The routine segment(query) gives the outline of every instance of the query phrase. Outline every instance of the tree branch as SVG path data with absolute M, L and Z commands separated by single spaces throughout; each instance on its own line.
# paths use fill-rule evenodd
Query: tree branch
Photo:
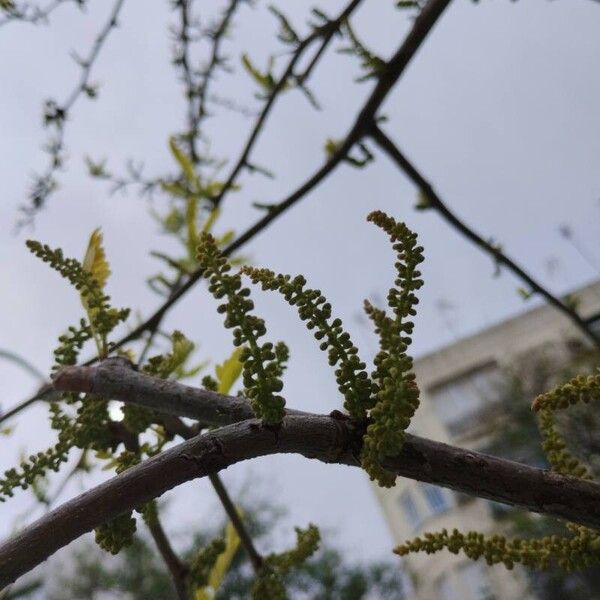
M 415 19 L 413 27 L 397 51 L 388 62 L 386 68 L 379 76 L 373 90 L 341 145 L 322 167 L 315 172 L 309 179 L 242 234 L 222 251 L 223 256 L 231 255 L 312 190 L 341 163 L 352 146 L 368 134 L 377 111 L 392 88 L 397 82 L 435 24 L 452 0 L 430 0 Z M 142 333 L 161 321 L 166 312 L 203 277 L 202 269 L 197 269 L 188 280 L 157 309 L 150 317 L 113 345 L 113 349 L 118 349 L 127 343 L 138 338 Z M 96 362 L 96 358 L 86 364 Z
M 250 419 L 200 435 L 135 466 L 66 503 L 38 520 L 0 546 L 0 586 L 7 585 L 45 560 L 60 548 L 101 524 L 158 496 L 181 483 L 215 473 L 241 461 L 271 454 L 294 453 L 329 463 L 357 466 L 362 432 L 356 429 L 351 421 L 336 414 L 332 416 L 291 414 L 277 427 L 265 426 L 257 419 Z M 516 463 L 413 436 L 407 435 L 403 450 L 398 456 L 387 460 L 385 466 L 399 475 L 444 486 L 473 495 L 515 505 L 591 527 L 600 528 L 600 486 L 581 480 L 565 477 Z M 220 403 L 226 408 L 230 398 L 222 396 Z
M 231 522 L 237 533 L 241 543 L 247 554 L 255 572 L 259 573 L 263 565 L 263 559 L 256 549 L 252 539 L 247 530 L 243 522 L 237 509 L 233 503 L 221 479 L 218 474 L 215 473 L 208 476 Z
M 319 37 L 323 36 L 322 44 L 306 70 L 301 77 L 300 83 L 304 83 L 324 52 L 332 37 L 339 28 L 342 22 L 349 17 L 362 0 L 352 0 L 345 8 L 338 17 L 317 30 L 300 42 L 283 73 L 267 97 L 265 104 L 257 120 L 237 161 L 218 195 L 214 199 L 215 205 L 219 205 L 225 195 L 231 188 L 240 172 L 247 164 L 250 153 L 278 96 L 284 89 L 289 80 L 293 75 L 295 67 L 307 48 Z
M 549 303 L 571 320 L 586 337 L 600 348 L 600 339 L 577 312 L 570 308 L 532 277 L 520 266 L 499 249 L 484 239 L 455 215 L 445 204 L 432 186 L 384 132 L 374 123 L 369 133 L 372 139 L 421 191 L 427 198 L 430 208 L 435 210 L 453 227 L 460 233 L 493 258 L 498 263 L 503 265 L 524 282 L 531 290 L 540 295 Z
M 51 384 L 44 384 L 35 395 L 23 401 L 0 415 L 0 424 L 9 419 L 15 416 L 38 400 L 45 400 L 50 401 L 58 396 Z
M 163 528 L 157 513 L 150 515 L 147 521 L 147 525 L 161 555 L 170 573 L 177 593 L 180 600 L 188 600 L 188 595 L 186 581 L 188 569 L 184 563 L 179 558 L 172 548 L 167 536 Z
M 56 173 L 63 165 L 64 161 L 63 154 L 65 143 L 65 127 L 70 112 L 80 97 L 85 94 L 93 98 L 96 93 L 90 85 L 90 77 L 92 69 L 104 45 L 110 34 L 117 26 L 117 20 L 125 0 L 116 0 L 104 25 L 96 37 L 87 56 L 83 59 L 75 58 L 81 69 L 79 80 L 63 103 L 59 105 L 54 101 L 47 101 L 44 116 L 45 124 L 54 126 L 54 138 L 50 140 L 47 150 L 49 157 L 49 162 L 44 172 L 35 178 L 30 196 L 31 206 L 22 206 L 21 210 L 25 216 L 19 226 L 29 223 L 40 209 L 57 186 L 55 178 Z
M 209 479 L 224 509 L 237 533 L 255 571 L 258 573 L 263 565 L 263 558 L 258 552 L 237 508 L 232 501 L 227 490 L 220 477 L 216 474 L 209 474 Z M 175 416 L 169 415 L 163 415 L 162 422 L 165 428 L 169 434 L 179 435 L 185 439 L 190 439 L 199 433 L 192 427 L 187 426 L 182 420 Z

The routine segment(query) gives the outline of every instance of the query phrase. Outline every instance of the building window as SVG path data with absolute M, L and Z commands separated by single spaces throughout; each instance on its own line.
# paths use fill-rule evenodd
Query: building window
M 423 521 L 419 510 L 414 500 L 410 491 L 406 490 L 401 496 L 399 501 L 406 520 L 410 527 L 414 530 L 418 529 Z
M 466 565 L 461 569 L 460 574 L 461 582 L 468 594 L 467 600 L 495 600 L 495 597 L 490 587 L 489 582 L 482 564 L 474 562 Z
M 445 575 L 440 576 L 436 582 L 437 593 L 437 597 L 441 600 L 460 600 L 458 595 L 452 583 L 448 574 L 443 574 Z
M 474 426 L 481 415 L 481 411 L 498 397 L 499 371 L 495 363 L 488 363 L 443 383 L 432 387 L 428 391 L 436 411 L 442 421 L 452 435 L 459 435 L 465 433 Z
M 431 514 L 436 515 L 446 512 L 451 509 L 451 503 L 447 493 L 439 487 L 429 484 L 422 484 L 422 486 L 427 503 L 430 510 Z

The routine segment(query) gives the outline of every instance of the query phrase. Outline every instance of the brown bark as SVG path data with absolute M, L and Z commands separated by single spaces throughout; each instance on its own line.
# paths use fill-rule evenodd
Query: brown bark
M 249 417 L 250 409 L 245 400 L 202 391 L 174 382 L 167 382 L 135 372 L 121 359 L 109 359 L 97 367 L 71 367 L 61 370 L 54 381 L 60 390 L 87 391 L 125 401 L 131 401 L 206 421 L 224 425 L 219 429 L 197 436 L 134 467 L 57 508 L 17 534 L 0 547 L 0 587 L 8 584 L 84 533 L 124 512 L 130 510 L 186 481 L 216 473 L 240 461 L 271 454 L 294 453 L 329 463 L 358 466 L 362 432 L 353 422 L 339 413 L 320 415 L 289 411 L 282 424 L 276 427 L 268 427 Z M 517 463 L 407 434 L 402 453 L 386 460 L 386 466 L 401 476 L 445 486 L 464 493 L 513 505 L 594 528 L 600 529 L 600 486 Z

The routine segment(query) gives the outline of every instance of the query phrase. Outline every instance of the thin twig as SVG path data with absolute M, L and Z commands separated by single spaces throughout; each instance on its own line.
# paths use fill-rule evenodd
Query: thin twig
M 388 63 L 387 67 L 379 76 L 372 92 L 363 106 L 348 134 L 337 150 L 322 167 L 318 170 L 303 184 L 260 219 L 223 250 L 223 255 L 228 256 L 240 248 L 311 191 L 338 166 L 355 143 L 367 135 L 376 112 L 400 77 L 451 0 L 431 0 L 415 20 L 413 27 L 403 43 Z M 161 321 L 166 312 L 201 279 L 203 274 L 201 269 L 197 269 L 181 287 L 172 295 L 145 321 L 118 341 L 112 346 L 116 349 L 137 338 L 156 323 Z M 96 362 L 96 357 L 86 364 Z
M 247 553 L 251 563 L 256 573 L 260 572 L 263 564 L 263 559 L 257 550 L 250 535 L 236 506 L 232 501 L 226 488 L 218 474 L 209 474 L 209 479 L 223 507 L 239 537 L 242 545 Z M 184 439 L 190 439 L 198 434 L 193 428 L 189 427 L 180 419 L 172 415 L 164 416 L 163 423 L 166 430 L 171 434 L 179 435 Z
M 600 347 L 600 339 L 577 312 L 566 305 L 557 297 L 530 275 L 519 265 L 498 248 L 487 241 L 455 215 L 442 200 L 431 184 L 424 177 L 384 132 L 374 123 L 370 131 L 371 138 L 408 177 L 419 188 L 426 199 L 430 208 L 437 211 L 447 222 L 465 237 L 491 256 L 497 263 L 505 266 L 528 286 L 534 292 L 540 295 L 550 304 L 571 320 L 586 337 L 598 347 Z
M 78 0 L 54 0 L 48 3 L 45 7 L 41 8 L 37 6 L 26 6 L 23 8 L 16 8 L 5 10 L 4 12 L 6 16 L 0 20 L 0 27 L 4 26 L 10 23 L 18 22 L 36 25 L 42 22 L 47 22 L 51 14 L 62 5 L 71 2 L 79 5 Z
M 208 115 L 206 105 L 208 97 L 208 92 L 213 74 L 221 62 L 221 58 L 219 53 L 221 44 L 228 31 L 235 12 L 238 7 L 241 3 L 241 0 L 230 0 L 228 5 L 223 14 L 221 19 L 212 34 L 213 43 L 210 58 L 208 64 L 202 73 L 202 82 L 199 87 L 198 102 L 198 107 L 196 113 L 196 118 L 200 121 Z
M 6 412 L 0 415 L 0 424 L 15 416 L 39 400 L 43 400 L 50 401 L 58 397 L 57 392 L 53 389 L 51 384 L 45 384 L 35 395 L 18 404 Z
M 250 561 L 256 573 L 260 573 L 263 563 L 263 559 L 256 549 L 252 539 L 236 507 L 233 503 L 221 479 L 217 473 L 209 474 L 209 479 L 240 539 L 242 545 L 248 555 Z
M 353 0 L 345 8 L 338 17 L 315 31 L 299 43 L 297 47 L 278 81 L 270 92 L 241 153 L 220 191 L 213 201 L 217 207 L 232 187 L 241 171 L 248 163 L 248 159 L 252 149 L 277 98 L 285 88 L 298 62 L 308 47 L 316 40 L 323 36 L 323 41 L 318 51 L 305 71 L 297 80 L 300 84 L 304 83 L 321 57 L 333 36 L 339 30 L 340 24 L 349 17 L 362 0 Z
M 27 372 L 40 382 L 45 381 L 46 377 L 38 368 L 25 358 L 12 351 L 4 349 L 0 349 L 0 357 L 16 364 Z
M 188 567 L 182 562 L 173 549 L 161 523 L 157 512 L 151 512 L 147 521 L 147 525 L 166 566 L 171 574 L 172 579 L 177 593 L 180 600 L 188 600 L 186 578 L 188 571 Z
M 55 178 L 56 171 L 63 166 L 64 162 L 63 156 L 65 135 L 65 126 L 70 111 L 84 92 L 93 95 L 90 86 L 90 79 L 91 71 L 110 33 L 117 25 L 117 19 L 122 8 L 125 0 L 116 0 L 107 20 L 97 36 L 86 58 L 78 60 L 81 70 L 79 80 L 63 103 L 59 105 L 53 101 L 47 102 L 45 117 L 47 124 L 52 124 L 55 129 L 55 135 L 48 145 L 48 152 L 50 156 L 49 164 L 43 174 L 35 178 L 31 195 L 32 205 L 20 207 L 26 217 L 18 224 L 22 226 L 29 223 L 38 210 L 42 207 L 49 196 L 56 188 L 57 184 Z

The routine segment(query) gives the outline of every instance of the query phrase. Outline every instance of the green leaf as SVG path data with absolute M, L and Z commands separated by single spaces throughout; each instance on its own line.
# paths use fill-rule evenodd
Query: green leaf
M 197 217 L 198 199 L 194 197 L 189 197 L 187 201 L 186 211 L 187 243 L 188 255 L 191 260 L 194 260 L 196 249 L 198 242 L 198 234 L 196 225 Z
M 217 246 L 220 247 L 227 245 L 230 241 L 232 241 L 235 235 L 235 231 L 233 230 L 227 230 L 223 235 L 216 239 Z
M 576 312 L 581 302 L 581 298 L 574 294 L 566 294 L 562 299 L 563 303 L 570 309 Z
M 101 289 L 103 289 L 110 274 L 110 268 L 103 246 L 103 237 L 100 228 L 96 228 L 92 233 L 89 240 L 87 249 L 82 264 L 83 269 L 92 275 Z M 84 299 L 82 298 L 85 307 L 86 305 Z
M 185 178 L 191 183 L 196 183 L 197 179 L 193 164 L 189 158 L 178 145 L 174 136 L 169 137 L 169 145 L 172 155 L 180 166 Z
M 327 158 L 330 158 L 337 152 L 341 145 L 342 141 L 331 139 L 333 138 L 327 138 L 325 145 L 325 151 Z
M 220 209 L 214 208 L 209 215 L 202 228 L 202 233 L 210 233 L 214 224 L 218 218 L 220 214 Z
M 171 195 L 175 197 L 185 198 L 189 195 L 189 191 L 184 188 L 179 181 L 161 181 L 160 184 L 162 190 Z
M 271 91 L 275 84 L 274 78 L 270 72 L 263 73 L 253 65 L 246 53 L 242 54 L 242 63 L 247 72 L 248 72 L 257 83 L 267 91 Z
M 431 208 L 431 203 L 429 198 L 427 194 L 423 190 L 419 190 L 417 198 L 417 202 L 415 206 L 415 209 L 420 211 L 425 210 Z
M 522 287 L 518 287 L 517 290 L 518 294 L 525 300 L 527 300 L 532 297 L 533 293 L 533 292 Z
M 98 285 L 99 289 L 103 290 L 110 274 L 110 268 L 103 246 L 103 237 L 100 228 L 96 228 L 92 233 L 89 240 L 88 245 L 82 264 L 82 269 L 90 274 Z M 98 313 L 98 309 L 91 308 L 86 294 L 80 292 L 80 299 L 88 318 L 93 332 L 93 336 L 98 349 L 99 354 L 103 354 L 106 349 L 106 340 L 104 336 L 97 333 L 94 326 Z
M 214 591 L 218 591 L 224 577 L 227 572 L 236 553 L 240 545 L 240 539 L 233 525 L 229 522 L 226 526 L 225 531 L 225 538 L 226 546 L 224 552 L 220 554 L 213 568 L 210 573 L 208 582 Z M 238 508 L 238 512 L 242 518 L 244 513 Z
M 222 394 L 228 394 L 234 384 L 241 374 L 243 365 L 240 359 L 242 348 L 238 347 L 233 352 L 230 357 L 220 364 L 215 367 L 215 372 L 218 383 L 217 391 Z

